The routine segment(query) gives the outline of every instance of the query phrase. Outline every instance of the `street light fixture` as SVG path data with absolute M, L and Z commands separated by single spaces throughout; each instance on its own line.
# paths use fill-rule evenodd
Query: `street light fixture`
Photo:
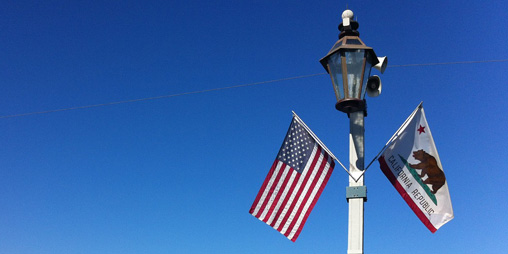
M 353 14 L 352 10 L 347 10 L 342 13 L 343 22 L 339 26 L 340 33 L 339 39 L 325 57 L 319 60 L 331 77 L 337 101 L 336 105 L 336 109 L 349 114 L 349 113 L 366 110 L 365 94 L 367 89 L 367 85 L 372 67 L 377 66 L 384 72 L 384 68 L 386 68 L 386 58 L 382 58 L 378 59 L 373 49 L 367 46 L 359 37 L 358 29 L 359 25 L 357 21 L 352 20 Z M 368 85 L 374 86 L 369 89 L 374 89 L 377 84 L 374 79 Z
M 331 77 L 337 101 L 336 109 L 348 114 L 350 121 L 350 152 L 349 185 L 346 189 L 346 198 L 349 206 L 348 229 L 348 254 L 364 254 L 364 203 L 367 199 L 367 190 L 364 184 L 364 118 L 366 114 L 366 108 L 365 93 L 373 97 L 378 96 L 381 92 L 381 82 L 378 76 L 370 76 L 371 68 L 374 67 L 383 73 L 387 64 L 386 57 L 378 58 L 372 48 L 365 45 L 359 37 L 358 22 L 352 20 L 354 16 L 352 10 L 347 10 L 342 13 L 343 22 L 339 26 L 339 39 L 328 53 L 320 62 L 327 71 Z

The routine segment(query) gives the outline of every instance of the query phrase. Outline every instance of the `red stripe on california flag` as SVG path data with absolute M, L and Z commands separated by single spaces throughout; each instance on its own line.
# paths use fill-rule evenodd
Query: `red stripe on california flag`
M 279 161 L 275 160 L 266 177 L 258 193 L 254 202 L 249 211 L 249 213 L 253 214 L 257 205 L 258 205 L 259 201 L 262 196 L 264 191 L 261 191 L 267 188 L 266 187 L 268 184 L 277 166 L 278 162 Z M 259 214 L 259 211 L 258 212 Z
M 425 226 L 434 234 L 437 230 L 430 221 L 420 209 L 414 202 L 402 186 L 397 180 L 391 169 L 390 169 L 385 160 L 384 156 L 382 156 L 378 159 L 382 171 L 386 176 L 402 197 Z
M 282 169 L 281 172 L 286 172 L 286 174 L 280 187 L 276 194 L 276 195 L 263 220 L 266 224 L 267 223 L 271 215 L 276 208 L 277 203 L 278 203 L 281 196 L 286 188 L 287 184 L 291 177 L 291 172 L 294 171 L 294 170 L 284 164 L 283 165 L 285 166 L 283 171 Z
M 276 175 L 275 179 L 272 183 L 271 186 L 267 186 L 269 189 L 265 198 L 264 199 L 262 204 L 257 214 L 256 213 L 256 217 L 260 218 L 265 210 L 268 203 L 272 197 L 272 196 L 277 194 L 278 193 L 274 193 L 277 185 L 278 184 L 286 166 L 284 163 L 280 163 L 282 164 L 278 170 L 276 170 Z M 277 159 L 276 162 L 278 162 Z
M 283 220 L 277 229 L 280 233 L 283 229 L 285 225 L 286 226 L 288 222 L 289 217 L 290 217 L 294 210 L 296 205 L 300 205 L 302 203 L 298 203 L 298 200 L 306 185 L 311 175 L 311 171 L 313 171 L 320 156 L 321 150 L 319 146 L 318 145 L 317 150 L 312 159 L 312 161 L 311 165 L 305 173 L 306 175 L 298 189 L 297 194 L 296 192 L 295 198 L 291 204 L 290 207 Z
M 304 225 L 314 207 L 318 200 L 328 181 L 335 165 L 334 161 L 327 155 L 325 153 L 325 158 L 327 158 L 326 163 L 324 164 L 326 168 L 327 163 L 329 166 L 329 168 L 317 192 L 305 214 L 300 224 L 301 225 Z M 293 242 L 297 239 L 303 228 L 303 227 L 299 226 L 292 239 L 294 239 Z

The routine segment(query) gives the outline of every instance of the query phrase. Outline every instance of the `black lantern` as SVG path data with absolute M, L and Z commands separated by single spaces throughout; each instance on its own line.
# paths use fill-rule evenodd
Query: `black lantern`
M 367 82 L 370 76 L 371 68 L 375 65 L 380 63 L 373 49 L 365 45 L 359 37 L 359 33 L 357 30 L 359 26 L 358 22 L 352 20 L 353 14 L 351 10 L 347 10 L 342 14 L 343 22 L 339 26 L 340 33 L 339 39 L 325 57 L 319 61 L 330 75 L 334 88 L 337 101 L 336 105 L 336 109 L 345 113 L 349 113 L 366 110 L 365 94 L 367 87 Z

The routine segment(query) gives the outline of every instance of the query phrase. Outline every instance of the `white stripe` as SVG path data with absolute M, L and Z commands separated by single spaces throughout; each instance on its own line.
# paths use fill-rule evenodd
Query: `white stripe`
M 267 224 L 271 224 L 277 213 L 281 207 L 282 204 L 289 191 L 292 184 L 295 178 L 298 173 L 294 170 L 290 170 L 290 178 L 278 202 L 274 208 L 274 210 L 271 215 L 267 222 Z
M 315 145 L 307 163 L 304 169 L 302 174 L 301 174 L 299 179 L 287 203 L 278 219 L 276 225 L 275 223 L 274 228 L 278 228 L 280 225 L 287 212 L 293 201 L 297 193 L 300 188 L 305 177 L 312 163 L 314 157 L 315 157 L 317 150 L 317 145 Z
M 268 194 L 269 190 L 273 184 L 278 173 L 283 163 L 279 161 L 267 185 L 264 190 L 262 195 L 258 202 L 254 211 L 252 214 L 253 216 L 257 217 L 257 213 L 258 213 L 265 199 Z
M 270 197 L 267 204 L 260 217 L 258 218 L 262 221 L 265 217 L 278 193 L 280 190 L 282 184 L 287 175 L 288 171 L 294 171 L 287 165 L 281 170 L 283 170 L 282 175 L 277 184 L 274 190 L 274 191 Z
M 309 190 L 310 187 L 312 183 L 313 182 L 318 170 L 317 169 L 322 163 L 324 157 L 322 153 L 320 153 L 319 156 L 318 160 L 306 184 L 305 185 L 303 190 L 301 194 L 298 198 L 297 202 L 294 207 L 289 218 L 281 231 L 282 234 L 285 234 L 288 228 L 295 217 L 296 214 L 298 210 L 302 204 L 304 198 L 305 198 L 306 194 Z
M 330 167 L 330 162 L 328 159 L 327 161 L 323 163 L 326 163 L 325 168 L 324 168 L 322 173 L 319 177 L 319 179 L 314 188 L 307 202 L 304 207 L 304 208 L 300 214 L 296 223 L 288 237 L 290 239 L 292 239 L 300 226 L 303 219 L 314 199 L 324 180 L 328 173 L 328 171 Z

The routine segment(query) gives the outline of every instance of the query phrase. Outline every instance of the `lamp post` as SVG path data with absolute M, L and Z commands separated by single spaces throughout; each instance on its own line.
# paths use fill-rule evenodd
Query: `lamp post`
M 378 58 L 372 48 L 365 45 L 359 37 L 358 22 L 352 20 L 354 16 L 352 10 L 345 10 L 342 14 L 343 21 L 339 26 L 339 39 L 328 53 L 320 62 L 330 75 L 337 100 L 336 109 L 347 114 L 350 119 L 350 150 L 349 185 L 346 189 L 346 198 L 349 204 L 348 235 L 348 254 L 363 254 L 364 244 L 364 203 L 367 199 L 366 190 L 364 183 L 364 118 L 367 114 L 365 95 L 376 96 L 381 93 L 381 82 L 378 76 L 370 76 L 371 68 L 374 67 L 383 73 L 387 63 L 386 57 Z

